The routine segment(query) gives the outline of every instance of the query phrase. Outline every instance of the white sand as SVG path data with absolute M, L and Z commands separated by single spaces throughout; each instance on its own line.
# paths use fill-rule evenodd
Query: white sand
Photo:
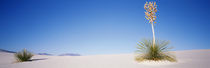
M 107 55 L 101 55 L 83 56 L 46 56 L 36 55 L 32 58 L 37 60 L 29 62 L 15 63 L 13 62 L 15 61 L 14 56 L 13 54 L 9 53 L 0 52 L 0 68 L 155 68 L 153 67 L 158 68 L 210 68 L 210 50 L 187 50 L 185 51 L 176 51 L 175 54 L 177 56 L 178 62 L 174 63 L 168 62 L 158 62 L 160 63 L 154 62 L 149 62 L 147 61 L 139 63 L 134 60 L 134 54 L 125 54 Z

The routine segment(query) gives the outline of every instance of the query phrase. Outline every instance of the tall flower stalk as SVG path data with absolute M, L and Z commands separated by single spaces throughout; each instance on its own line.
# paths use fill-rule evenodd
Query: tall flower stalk
M 153 47 L 155 47 L 155 38 L 154 25 L 156 22 L 155 23 L 156 17 L 157 7 L 156 2 L 148 2 L 150 3 L 146 2 L 144 6 L 145 11 L 146 9 L 145 13 L 145 17 L 149 22 L 151 24 L 153 35 Z

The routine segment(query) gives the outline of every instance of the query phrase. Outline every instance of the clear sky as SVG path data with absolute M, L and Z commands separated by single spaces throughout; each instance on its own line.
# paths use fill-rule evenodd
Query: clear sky
M 145 38 L 152 39 L 152 35 L 151 26 L 144 17 L 144 3 L 148 0 L 0 0 L 0 49 L 12 50 L 13 51 L 18 51 L 25 48 L 35 53 L 39 53 L 42 52 L 54 54 L 69 53 L 78 53 L 84 55 L 109 54 L 113 54 L 132 53 L 136 50 L 137 42 Z M 163 40 L 170 40 L 171 43 L 168 45 L 176 47 L 172 50 L 180 50 L 203 49 L 210 49 L 210 12 L 209 0 L 159 0 L 157 2 L 158 6 L 157 23 L 155 25 L 156 39 Z

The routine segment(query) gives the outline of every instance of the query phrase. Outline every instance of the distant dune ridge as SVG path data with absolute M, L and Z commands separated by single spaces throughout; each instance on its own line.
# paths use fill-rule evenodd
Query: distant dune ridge
M 7 50 L 1 49 L 0 48 L 0 52 L 12 53 L 16 53 L 17 52 Z
M 38 53 L 38 55 L 45 55 L 52 56 L 54 54 L 42 53 Z
M 63 54 L 58 55 L 60 56 L 82 56 L 80 54 L 72 53 L 67 53 Z
M 58 55 L 59 56 L 82 56 L 80 54 L 74 53 L 66 53 Z M 11 53 L 17 53 L 15 51 L 11 51 L 2 49 L 0 49 L 0 52 Z M 37 53 L 37 55 L 42 55 L 53 56 L 53 54 L 45 53 Z
M 40 55 L 36 55 L 31 59 L 35 61 L 31 61 L 18 63 L 14 63 L 15 60 L 14 55 L 13 53 L 4 52 L 0 52 L 0 68 L 209 68 L 210 66 L 210 49 L 205 49 L 207 50 L 193 50 L 177 51 L 173 51 L 177 57 L 178 62 L 173 63 L 171 62 L 149 62 L 151 61 L 141 62 L 139 63 L 134 60 L 136 55 L 134 54 L 123 54 L 105 55 L 99 55 L 81 56 L 54 56 Z

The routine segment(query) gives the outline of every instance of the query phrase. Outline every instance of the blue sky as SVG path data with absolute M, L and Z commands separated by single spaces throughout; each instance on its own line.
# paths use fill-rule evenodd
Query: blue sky
M 136 49 L 136 43 L 141 40 L 145 38 L 152 39 L 152 35 L 151 26 L 144 17 L 144 3 L 149 0 L 0 0 L 0 48 L 3 49 L 15 51 L 18 51 L 25 48 L 35 53 L 45 52 L 53 54 L 70 53 L 78 53 L 84 55 L 110 54 L 133 53 Z M 171 43 L 168 45 L 176 47 L 172 50 L 180 50 L 203 49 L 210 49 L 210 29 L 210 13 L 209 15 L 210 9 L 209 1 L 205 0 L 161 0 L 157 1 L 158 6 L 157 23 L 155 26 L 156 39 L 163 40 L 170 40 Z

